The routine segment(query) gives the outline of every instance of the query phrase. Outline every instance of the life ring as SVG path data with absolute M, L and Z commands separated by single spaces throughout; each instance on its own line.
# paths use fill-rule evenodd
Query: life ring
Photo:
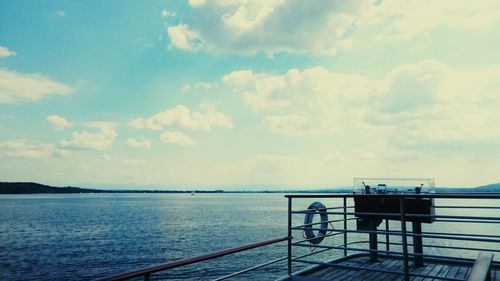
M 309 239 L 308 241 L 312 244 L 316 245 L 321 243 L 327 233 L 329 223 L 328 222 L 328 216 L 325 205 L 320 202 L 314 202 L 308 207 L 308 211 L 305 215 L 304 222 L 305 227 L 304 232 L 305 238 Z M 319 212 L 321 220 L 320 228 L 317 235 L 314 233 L 313 228 L 317 228 L 317 225 L 312 225 L 314 216 Z

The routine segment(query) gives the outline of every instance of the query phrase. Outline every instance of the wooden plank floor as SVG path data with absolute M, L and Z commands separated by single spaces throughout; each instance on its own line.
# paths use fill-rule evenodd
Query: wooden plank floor
M 379 257 L 379 261 L 374 263 L 368 261 L 368 257 L 356 257 L 337 263 L 341 265 L 357 267 L 352 269 L 333 267 L 325 267 L 305 275 L 293 277 L 292 280 L 299 281 L 343 280 L 344 281 L 364 280 L 385 281 L 403 280 L 402 275 L 366 270 L 366 268 L 373 268 L 403 272 L 403 265 L 401 260 L 392 258 L 385 258 Z M 420 267 L 415 267 L 411 265 L 409 269 L 411 273 L 451 278 L 464 280 L 470 271 L 470 266 L 455 264 L 442 264 L 431 262 L 426 262 L 424 266 Z M 500 269 L 492 270 L 492 281 L 500 281 Z M 427 278 L 415 276 L 410 280 L 421 281 L 441 280 L 443 279 Z

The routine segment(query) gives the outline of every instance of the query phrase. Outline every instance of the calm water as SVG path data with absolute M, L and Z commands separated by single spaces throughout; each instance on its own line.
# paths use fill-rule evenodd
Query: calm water
M 197 194 L 193 196 L 186 194 L 82 194 L 58 195 L 0 195 L 0 280 L 86 280 L 222 249 L 278 237 L 286 236 L 286 201 L 282 194 Z M 208 280 L 286 255 L 286 245 L 282 244 L 266 247 L 171 271 L 162 275 L 174 280 Z M 241 277 L 242 280 L 271 280 L 286 273 L 284 262 L 274 266 L 262 269 Z M 484 226 L 473 225 L 470 229 L 462 226 L 453 226 L 456 232 L 484 232 Z M 450 231 L 450 226 L 433 224 L 434 229 Z M 306 207 L 311 200 L 295 203 L 298 208 Z M 489 226 L 489 231 L 500 233 L 500 229 Z M 306 253 L 310 250 L 304 248 L 296 251 Z M 328 241 L 335 244 L 340 237 Z M 293 221 L 300 223 L 302 216 Z M 451 205 L 457 202 L 444 202 Z
M 286 201 L 282 195 L 256 194 L 197 194 L 193 196 L 186 194 L 85 194 L 63 195 L 0 195 L 0 280 L 86 280 L 111 274 L 231 247 L 286 235 Z M 172 272 L 168 278 L 183 279 L 201 276 L 205 279 L 218 276 L 286 255 L 286 246 L 275 245 L 233 256 L 220 258 L 215 262 L 207 262 Z M 280 266 L 269 269 L 266 275 L 278 276 L 284 273 Z

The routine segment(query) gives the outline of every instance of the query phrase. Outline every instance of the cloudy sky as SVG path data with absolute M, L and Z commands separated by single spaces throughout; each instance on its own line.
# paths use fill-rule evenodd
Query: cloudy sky
M 0 1 L 0 181 L 33 181 L 56 185 L 78 185 L 87 187 L 174 188 L 313 188 L 351 185 L 353 177 L 433 177 L 439 186 L 473 186 L 500 181 L 500 2 L 496 0 L 460 1 L 398 1 L 241 0 L 137 1 Z

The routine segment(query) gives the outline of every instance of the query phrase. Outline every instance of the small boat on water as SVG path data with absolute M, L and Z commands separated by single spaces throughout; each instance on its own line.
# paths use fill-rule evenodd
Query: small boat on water
M 286 269 L 287 274 L 277 280 L 315 281 L 338 280 L 424 280 L 479 281 L 500 280 L 500 235 L 498 231 L 500 224 L 500 193 L 433 193 L 434 181 L 430 179 L 410 179 L 419 182 L 408 187 L 385 179 L 355 179 L 353 194 L 295 194 L 285 195 L 285 202 L 288 206 L 287 233 L 281 237 L 166 263 L 99 279 L 97 280 L 126 280 L 140 278 L 147 280 L 154 278 L 156 273 L 237 253 L 280 243 L 286 243 L 283 257 L 275 259 L 214 279 L 221 280 L 249 277 L 256 270 L 271 266 Z M 186 279 L 203 277 L 186 275 Z M 309 207 L 303 205 L 305 201 L 311 201 Z M 464 211 L 457 215 L 456 209 Z M 301 264 L 299 271 L 294 269 Z
M 193 196 L 195 195 L 195 190 L 194 190 L 193 191 L 192 190 L 190 194 L 192 195 L 190 196 Z

